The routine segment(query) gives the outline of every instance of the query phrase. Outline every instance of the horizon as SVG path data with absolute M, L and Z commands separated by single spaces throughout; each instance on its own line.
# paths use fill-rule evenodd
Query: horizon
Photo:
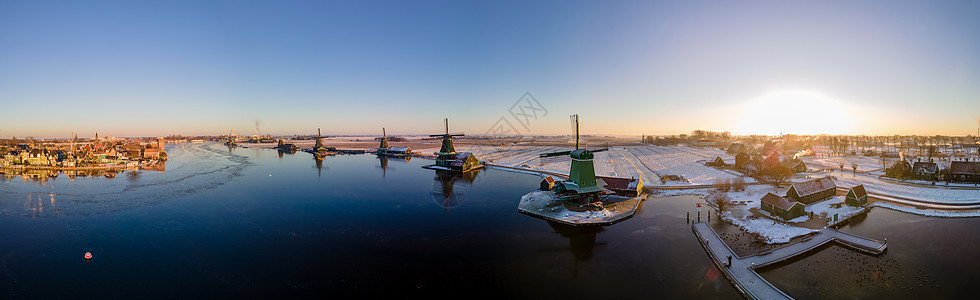
M 57 2 L 0 3 L 0 102 L 5 113 L 0 123 L 0 137 L 66 138 L 73 132 L 89 132 L 123 137 L 212 136 L 232 131 L 239 134 L 303 135 L 322 127 L 324 135 L 380 135 L 383 126 L 392 136 L 443 133 L 443 118 L 449 118 L 450 131 L 478 135 L 508 131 L 525 136 L 571 135 L 567 115 L 580 114 L 582 135 L 657 136 L 688 134 L 695 130 L 749 134 L 976 136 L 980 114 L 980 25 L 980 3 L 971 0 L 921 4 L 915 1 L 825 2 L 752 1 L 736 3 L 630 1 L 613 3 L 574 1 L 467 3 L 444 1 L 350 3 L 346 2 L 311 2 L 239 3 L 184 1 L 163 3 Z

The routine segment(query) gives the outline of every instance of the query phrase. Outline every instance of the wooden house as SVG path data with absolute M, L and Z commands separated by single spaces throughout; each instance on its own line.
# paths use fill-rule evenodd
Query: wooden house
M 801 183 L 794 183 L 786 193 L 786 197 L 805 204 L 810 204 L 833 197 L 836 193 L 836 185 L 832 179 L 826 177 Z
M 806 207 L 800 202 L 785 198 L 768 192 L 761 200 L 760 208 L 763 210 L 768 212 L 772 215 L 787 220 L 793 219 L 805 215 L 804 208 Z
M 951 163 L 949 171 L 950 181 L 959 182 L 976 183 L 980 183 L 980 162 L 975 162 L 955 161 Z
M 726 151 L 728 153 L 733 154 L 737 154 L 741 153 L 745 151 L 745 147 L 743 144 L 739 143 L 734 143 L 730 145 Z
M 939 170 L 938 165 L 933 162 L 923 162 L 915 162 L 912 167 L 912 174 L 915 179 L 924 180 L 928 180 L 932 181 L 936 180 Z
M 795 173 L 802 173 L 807 171 L 807 167 L 805 163 L 801 160 L 797 159 L 794 159 L 787 162 L 787 167 L 788 167 Z
M 723 167 L 727 165 L 721 157 L 719 156 L 712 161 L 705 163 L 706 166 Z
M 643 184 L 641 179 L 637 178 L 626 178 L 614 177 L 596 176 L 597 180 L 597 185 L 618 195 L 634 197 L 643 193 Z
M 858 185 L 851 188 L 848 192 L 845 197 L 845 203 L 850 206 L 859 207 L 866 205 L 868 201 L 868 195 L 863 185 Z
M 751 157 L 747 153 L 743 152 L 739 152 L 735 157 L 735 162 L 734 166 L 737 168 L 742 168 L 746 163 L 750 161 Z
M 543 179 L 540 183 L 540 190 L 545 191 L 550 191 L 554 187 L 556 180 L 551 176 L 547 176 L 547 177 Z
M 436 166 L 441 167 L 444 169 L 454 171 L 462 171 L 462 172 L 474 170 L 483 167 L 483 165 L 475 156 L 468 152 L 458 152 L 447 155 L 441 160 L 436 160 Z
M 412 150 L 408 147 L 388 147 L 390 148 L 385 148 L 381 153 L 382 155 L 402 157 L 403 156 L 411 156 L 412 154 Z

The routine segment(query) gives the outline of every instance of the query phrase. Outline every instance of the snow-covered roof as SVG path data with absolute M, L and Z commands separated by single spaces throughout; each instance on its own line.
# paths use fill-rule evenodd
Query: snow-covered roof
M 859 198 L 864 197 L 868 195 L 863 185 L 862 183 L 862 185 L 858 185 L 851 188 L 851 192 L 853 192 L 855 196 L 855 197 Z
M 763 203 L 767 203 L 783 210 L 790 210 L 795 204 L 800 203 L 783 197 L 781 197 L 772 193 L 768 193 L 760 199 Z
M 955 161 L 951 162 L 950 171 L 951 174 L 963 174 L 980 175 L 980 162 L 971 162 Z
M 913 172 L 918 173 L 936 173 L 938 169 L 938 165 L 936 163 L 932 162 L 915 162 L 912 168 Z
M 801 197 L 817 193 L 818 192 L 836 188 L 836 184 L 829 178 L 825 177 L 818 179 L 814 180 L 800 183 L 793 184 L 791 188 L 796 190 L 797 194 Z

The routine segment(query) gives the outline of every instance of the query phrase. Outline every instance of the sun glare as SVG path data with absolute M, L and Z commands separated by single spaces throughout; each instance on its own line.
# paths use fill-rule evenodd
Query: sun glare
M 852 124 L 852 119 L 847 110 L 840 102 L 818 93 L 800 90 L 776 90 L 746 104 L 746 110 L 735 129 L 735 134 L 761 134 L 765 135 L 790 134 L 810 135 L 815 134 L 844 134 L 848 132 Z

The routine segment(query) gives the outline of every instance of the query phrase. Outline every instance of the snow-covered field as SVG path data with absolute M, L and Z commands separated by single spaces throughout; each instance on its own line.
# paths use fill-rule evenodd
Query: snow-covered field
M 723 170 L 703 165 L 719 156 L 728 163 L 733 163 L 734 158 L 721 150 L 710 148 L 700 148 L 665 146 L 635 146 L 628 148 L 645 166 L 658 175 L 678 175 L 685 178 L 688 182 L 668 181 L 666 185 L 694 185 L 713 184 L 715 179 L 721 179 L 741 177 L 740 173 L 733 171 Z M 745 177 L 746 182 L 756 182 L 753 178 Z
M 642 146 L 625 146 L 626 151 L 621 152 L 616 149 L 594 153 L 594 163 L 596 174 L 602 176 L 610 176 L 627 178 L 634 177 L 641 178 L 641 172 L 636 168 L 647 168 L 647 171 L 660 175 L 679 175 L 688 180 L 686 182 L 668 181 L 667 185 L 690 185 L 713 184 L 715 179 L 741 177 L 740 173 L 729 170 L 722 170 L 703 165 L 706 162 L 712 160 L 716 157 L 720 157 L 730 163 L 735 159 L 721 150 L 709 148 Z M 573 150 L 569 147 L 457 145 L 457 151 L 474 153 L 478 158 L 495 164 L 556 172 L 567 174 L 570 166 L 570 160 L 567 156 L 546 158 L 538 158 L 543 153 Z M 642 163 L 636 166 L 625 158 L 623 153 L 633 154 Z M 426 153 L 435 151 L 438 149 L 426 149 L 419 151 Z M 746 182 L 756 182 L 753 178 L 745 177 Z M 655 185 L 660 183 L 648 182 L 646 184 Z
M 807 156 L 802 158 L 809 168 L 814 169 L 831 169 L 840 170 L 840 165 L 843 164 L 845 170 L 851 171 L 854 163 L 858 165 L 857 172 L 864 172 L 875 171 L 883 169 L 883 165 L 881 161 L 878 157 L 854 156 L 831 156 L 825 157 Z M 894 164 L 897 159 L 886 159 L 885 165 L 889 167 Z

